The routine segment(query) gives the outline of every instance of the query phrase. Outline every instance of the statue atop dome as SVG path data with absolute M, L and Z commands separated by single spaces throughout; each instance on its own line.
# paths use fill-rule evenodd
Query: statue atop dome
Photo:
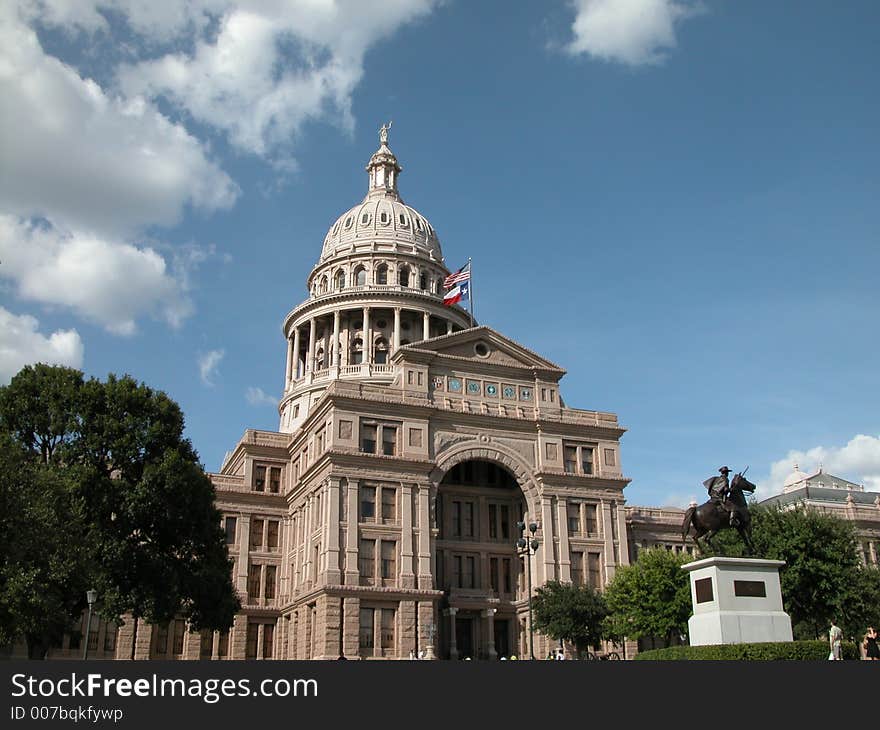
M 381 145 L 387 145 L 388 133 L 392 127 L 393 121 L 389 121 L 387 124 L 383 124 L 379 130 L 379 139 Z

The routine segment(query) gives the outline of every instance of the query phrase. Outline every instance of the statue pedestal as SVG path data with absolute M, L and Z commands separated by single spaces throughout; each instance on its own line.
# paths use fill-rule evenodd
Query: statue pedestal
M 789 641 L 793 639 L 790 617 L 784 612 L 779 577 L 779 569 L 785 561 L 745 558 L 711 557 L 682 565 L 683 569 L 689 572 L 694 615 L 688 621 L 690 646 L 707 645 Z

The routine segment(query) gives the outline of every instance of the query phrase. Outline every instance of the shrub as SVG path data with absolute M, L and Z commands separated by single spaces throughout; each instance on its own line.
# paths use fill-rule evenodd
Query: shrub
M 827 641 L 812 640 L 806 641 L 731 644 L 698 646 L 677 646 L 643 652 L 636 655 L 635 660 L 716 660 L 749 661 L 790 660 L 810 661 L 827 660 L 830 649 Z M 848 660 L 859 659 L 860 655 L 857 646 L 851 642 L 842 642 L 842 657 Z

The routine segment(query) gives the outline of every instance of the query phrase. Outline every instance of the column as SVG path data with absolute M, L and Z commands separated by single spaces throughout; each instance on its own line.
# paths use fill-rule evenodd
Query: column
M 142 618 L 138 620 L 136 630 L 137 632 L 134 638 L 134 654 L 133 659 L 138 660 L 146 660 L 150 659 L 150 651 L 152 640 L 153 626 Z M 173 640 L 173 636 L 168 637 L 169 645 Z M 82 640 L 88 640 L 87 636 Z
M 359 493 L 359 481 L 355 479 L 348 479 L 347 506 L 347 522 L 345 556 L 345 572 L 344 581 L 345 585 L 359 585 L 358 548 L 358 533 L 359 511 L 358 499 Z
M 342 653 L 349 659 L 354 659 L 358 657 L 359 653 L 359 631 L 360 609 L 360 599 L 356 597 L 344 597 Z
M 423 339 L 428 339 L 430 336 L 429 326 L 430 324 L 430 312 L 423 312 Z
M 363 309 L 363 362 L 368 363 L 372 362 L 372 335 L 370 323 L 370 307 L 366 306 Z
M 291 374 L 293 358 L 293 342 L 289 337 L 287 340 L 288 345 L 287 350 L 287 357 L 285 375 L 285 390 L 289 389 L 292 379 L 292 374 Z
M 451 334 L 453 330 L 453 324 L 451 320 L 447 320 L 446 323 L 446 330 L 447 334 Z
M 417 653 L 417 605 L 415 601 L 403 600 L 399 602 L 398 624 L 400 632 L 400 636 L 397 643 L 398 647 L 398 656 L 404 658 L 408 657 L 410 652 Z
M 239 546 L 237 566 L 238 570 L 236 578 L 236 588 L 241 593 L 247 594 L 247 584 L 249 557 L 250 533 L 250 523 L 251 519 L 250 515 L 239 514 Z
M 618 531 L 619 549 L 618 553 L 619 557 L 617 563 L 623 565 L 629 565 L 628 539 L 626 526 L 625 511 L 622 503 L 617 504 Z
M 304 512 L 303 513 L 304 526 L 303 547 L 304 553 L 303 558 L 304 570 L 303 581 L 304 585 L 312 585 L 313 578 L 312 557 L 312 522 L 313 518 L 312 514 L 314 509 L 313 500 L 314 495 L 310 494 L 307 498 Z
M 452 660 L 457 660 L 459 657 L 457 646 L 456 627 L 456 620 L 457 608 L 453 607 L 447 608 L 447 613 L 450 619 L 450 631 L 449 648 L 450 646 L 449 657 Z
M 309 322 L 309 335 L 308 352 L 306 364 L 306 372 L 311 374 L 314 370 L 314 367 L 316 331 L 316 322 L 315 318 L 311 318 Z
M 538 577 L 536 582 L 534 573 L 532 577 L 533 589 L 547 581 L 556 579 L 555 563 L 553 554 L 554 548 L 554 542 L 551 499 L 548 497 L 540 497 L 541 513 L 541 518 L 543 537 L 543 542 L 541 546 L 541 550 L 543 554 L 543 575 Z
M 430 484 L 420 484 L 418 488 L 418 522 L 419 526 L 418 545 L 418 587 L 423 590 L 431 590 L 433 586 L 433 581 L 431 565 L 430 536 L 431 532 L 430 511 Z
M 212 641 L 211 660 L 219 660 L 219 643 L 220 631 L 214 631 L 212 637 Z
M 612 524 L 611 509 L 611 504 L 603 499 L 601 505 L 604 544 L 605 566 L 605 580 L 606 584 L 613 578 L 615 571 L 615 565 Z
M 412 513 L 412 487 L 408 484 L 402 484 L 400 490 L 401 494 L 400 503 L 401 529 L 400 566 L 400 580 L 399 585 L 404 588 L 415 588 L 415 577 L 413 573 L 413 536 Z
M 265 624 L 261 622 L 257 624 L 257 645 L 256 658 L 260 660 L 264 659 L 264 632 Z
M 246 651 L 248 620 L 247 615 L 239 613 L 235 615 L 229 638 L 229 651 L 228 658 L 238 660 L 245 659 Z
M 434 623 L 434 607 L 432 601 L 419 601 L 417 609 L 418 613 L 418 619 L 417 623 L 418 637 L 417 654 L 425 649 L 426 657 L 424 658 L 432 659 L 436 658 L 434 643 L 434 638 L 436 634 L 436 627 Z
M 340 497 L 340 478 L 331 476 L 328 480 L 328 486 L 326 493 L 329 504 L 326 512 L 327 518 L 325 524 L 325 540 L 327 557 L 326 583 L 331 584 L 338 584 L 342 582 L 339 567 L 339 557 L 340 517 L 339 513 Z
M 396 352 L 400 346 L 401 316 L 401 307 L 394 307 L 394 314 L 393 337 L 392 352 Z
M 297 326 L 294 331 L 293 350 L 292 379 L 294 380 L 298 379 L 300 375 L 299 370 L 299 364 L 301 340 L 300 332 L 300 328 Z
M 489 660 L 493 660 L 497 659 L 497 653 L 494 640 L 494 616 L 497 609 L 491 608 L 484 610 L 483 614 L 487 621 L 487 647 Z
M 340 338 L 340 310 L 334 311 L 333 326 L 332 359 L 329 365 L 337 367 L 341 365 L 340 348 L 339 342 Z
M 557 498 L 557 527 L 559 531 L 559 580 L 563 582 L 571 582 L 570 552 L 569 541 L 567 511 L 567 500 L 564 498 Z

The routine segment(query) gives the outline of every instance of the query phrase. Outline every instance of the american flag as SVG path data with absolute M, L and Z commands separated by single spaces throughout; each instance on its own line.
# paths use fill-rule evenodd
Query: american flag
M 470 278 L 470 261 L 453 274 L 451 274 L 445 278 L 443 285 L 444 289 L 449 289 L 457 284 L 461 282 L 468 281 Z

